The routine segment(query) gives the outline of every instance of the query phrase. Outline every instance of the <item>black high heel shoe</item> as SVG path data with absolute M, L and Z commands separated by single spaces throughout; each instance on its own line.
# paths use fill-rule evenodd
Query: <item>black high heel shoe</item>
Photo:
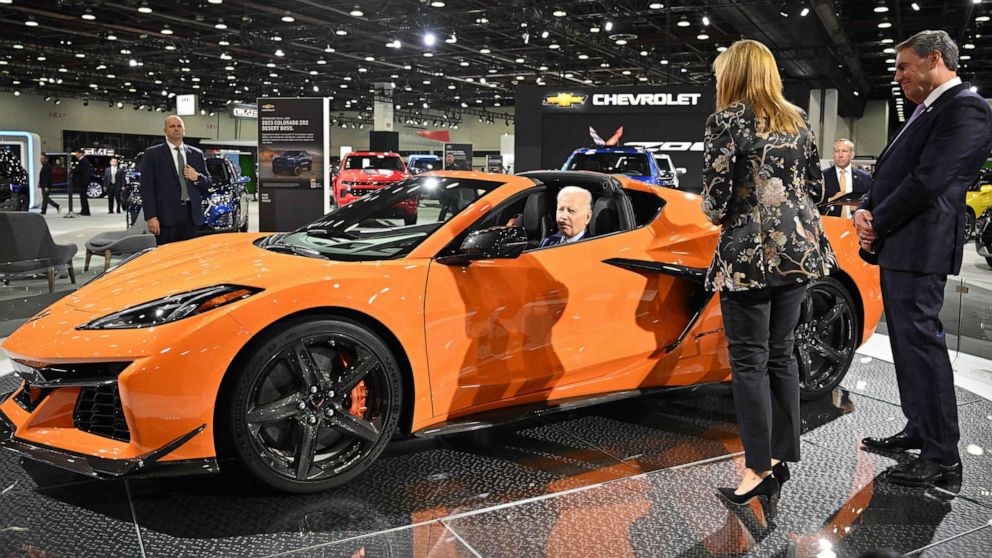
M 764 478 L 761 483 L 748 492 L 740 495 L 736 494 L 734 488 L 718 488 L 719 494 L 729 502 L 735 505 L 740 506 L 747 504 L 755 498 L 763 496 L 768 498 L 770 502 L 777 499 L 780 489 L 780 485 L 773 472 Z
M 785 483 L 790 480 L 791 476 L 790 471 L 786 462 L 782 461 L 772 467 L 772 473 L 776 478 L 780 486 L 784 486 Z

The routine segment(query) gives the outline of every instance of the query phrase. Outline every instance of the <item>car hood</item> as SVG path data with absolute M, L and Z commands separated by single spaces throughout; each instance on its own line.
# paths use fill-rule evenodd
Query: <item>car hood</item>
M 398 181 L 406 177 L 405 172 L 385 169 L 364 169 L 358 170 L 351 169 L 344 170 L 339 173 L 340 180 L 367 182 L 383 182 L 385 183 Z
M 343 263 L 270 251 L 256 247 L 252 242 L 267 234 L 251 233 L 231 233 L 220 235 L 212 235 L 188 241 L 161 246 L 91 282 L 63 299 L 64 304 L 77 310 L 103 315 L 168 296 L 222 284 L 235 284 L 265 289 L 289 275 L 301 276 L 307 266 L 339 265 Z

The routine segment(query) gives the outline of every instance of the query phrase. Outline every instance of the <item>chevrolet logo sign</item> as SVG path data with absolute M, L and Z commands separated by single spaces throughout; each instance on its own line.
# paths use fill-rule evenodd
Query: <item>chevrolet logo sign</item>
M 571 93 L 564 93 L 560 92 L 555 95 L 549 95 L 544 98 L 543 104 L 547 106 L 554 105 L 563 108 L 571 108 L 575 105 L 584 105 L 587 97 L 587 95 L 574 95 Z

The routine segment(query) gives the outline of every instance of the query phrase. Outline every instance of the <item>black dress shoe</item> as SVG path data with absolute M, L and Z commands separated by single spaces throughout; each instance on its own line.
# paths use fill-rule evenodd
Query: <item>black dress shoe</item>
M 916 437 L 908 435 L 904 432 L 901 432 L 885 438 L 864 438 L 862 441 L 862 446 L 867 449 L 880 451 L 895 452 L 900 452 L 912 449 L 922 449 L 922 440 Z
M 740 506 L 747 504 L 756 497 L 762 496 L 771 499 L 777 499 L 779 494 L 780 486 L 778 481 L 772 473 L 766 477 L 760 483 L 747 493 L 739 495 L 735 493 L 735 488 L 718 488 L 719 494 L 729 502 L 735 505 Z
M 886 470 L 885 479 L 891 483 L 908 486 L 929 486 L 933 485 L 948 486 L 961 486 L 963 469 L 960 462 L 954 465 L 946 466 L 923 458 L 919 458 L 909 462 L 893 466 Z
M 782 461 L 772 467 L 772 472 L 775 477 L 778 481 L 780 486 L 783 486 L 786 482 L 790 480 L 791 476 L 787 463 Z

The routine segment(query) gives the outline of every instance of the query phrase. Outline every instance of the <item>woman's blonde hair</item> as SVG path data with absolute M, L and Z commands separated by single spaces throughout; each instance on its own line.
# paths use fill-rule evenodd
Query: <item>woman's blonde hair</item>
M 783 86 L 774 57 L 769 49 L 761 43 L 753 40 L 741 40 L 734 43 L 716 58 L 713 67 L 717 80 L 717 110 L 722 110 L 732 104 L 742 101 L 752 108 L 759 117 L 766 117 L 768 121 L 767 131 L 771 132 L 795 134 L 806 126 L 797 107 L 785 100 L 782 92 Z

